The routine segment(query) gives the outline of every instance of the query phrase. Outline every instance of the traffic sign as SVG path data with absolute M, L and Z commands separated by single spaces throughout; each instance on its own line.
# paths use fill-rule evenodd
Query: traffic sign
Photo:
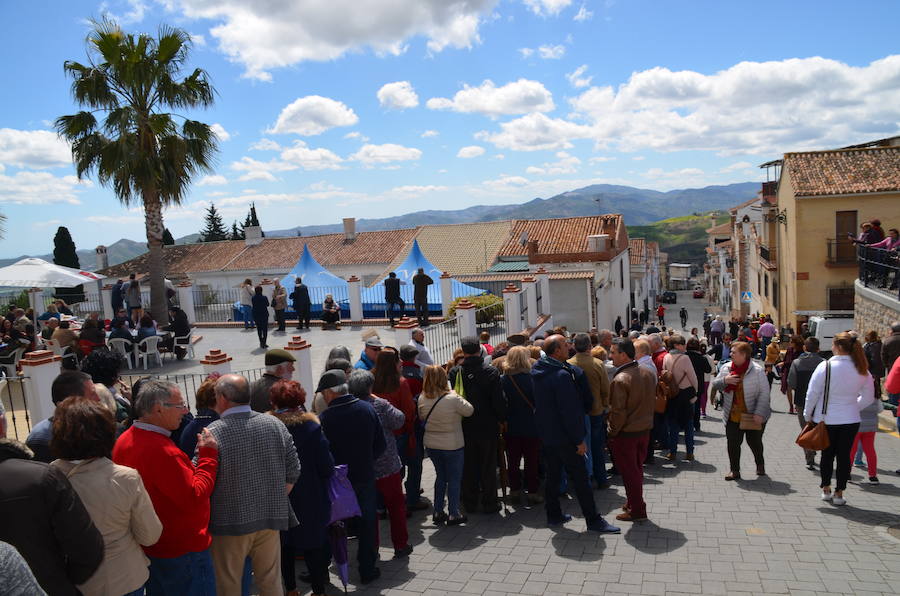
M 745 291 L 741 293 L 741 302 L 744 303 L 751 303 L 752 301 L 752 292 L 748 291 Z

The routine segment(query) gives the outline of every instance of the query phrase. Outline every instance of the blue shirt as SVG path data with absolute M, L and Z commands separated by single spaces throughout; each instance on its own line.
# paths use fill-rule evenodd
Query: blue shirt
M 171 437 L 171 431 L 155 425 L 137 420 L 133 422 L 133 426 L 146 431 L 155 432 L 163 435 L 167 437 Z
M 375 363 L 369 358 L 366 356 L 365 351 L 361 352 L 359 360 L 354 364 L 354 369 L 359 369 L 363 370 L 370 371 L 375 367 Z
M 224 418 L 226 416 L 242 413 L 247 413 L 251 412 L 251 408 L 249 404 L 239 404 L 241 405 L 236 405 L 229 408 L 223 412 L 220 417 Z
M 52 437 L 52 417 L 40 422 L 33 427 L 26 440 L 26 444 L 34 453 L 34 459 L 43 462 L 48 463 L 54 460 L 50 453 L 49 447 Z

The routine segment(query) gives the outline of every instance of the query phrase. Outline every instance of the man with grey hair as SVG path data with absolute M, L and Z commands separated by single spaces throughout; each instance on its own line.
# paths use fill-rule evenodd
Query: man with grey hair
M 589 424 L 587 440 L 588 444 L 588 454 L 587 461 L 590 467 L 588 471 L 593 478 L 596 487 L 603 489 L 608 488 L 605 453 L 606 449 L 606 415 L 609 409 L 609 381 L 605 366 L 601 361 L 591 356 L 591 341 L 588 333 L 577 333 L 572 341 L 577 354 L 568 359 L 568 363 L 582 370 L 590 390 L 591 404 L 588 412 Z M 601 344 L 604 332 L 608 335 L 610 349 L 612 344 L 612 334 L 607 330 L 600 330 Z
M 376 412 L 372 405 L 350 393 L 346 374 L 343 370 L 333 369 L 325 372 L 320 379 L 315 392 L 322 394 L 328 406 L 320 415 L 321 427 L 328 441 L 336 465 L 345 464 L 348 468 L 348 476 L 360 505 L 361 519 L 358 536 L 359 540 L 358 555 L 359 571 L 362 583 L 367 584 L 377 579 L 381 574 L 377 566 L 376 520 L 376 487 L 375 460 L 386 451 L 385 438 Z M 358 376 L 354 378 L 354 389 L 365 391 L 368 377 Z
M 408 345 L 413 347 L 418 350 L 418 354 L 416 357 L 415 362 L 423 372 L 426 367 L 434 364 L 433 359 L 428 348 L 424 345 L 425 336 L 424 331 L 420 328 L 415 328 L 411 334 L 411 339 Z
M 272 409 L 270 401 L 270 388 L 278 381 L 283 379 L 290 380 L 295 369 L 293 363 L 297 360 L 289 351 L 282 349 L 269 349 L 265 355 L 265 364 L 266 372 L 258 379 L 251 384 L 250 393 L 250 406 L 253 411 L 264 413 Z
M 221 417 L 207 428 L 219 443 L 219 474 L 211 500 L 210 532 L 213 536 L 211 550 L 215 571 L 217 593 L 223 594 L 240 594 L 244 560 L 251 557 L 256 584 L 263 596 L 282 594 L 280 531 L 285 531 L 298 523 L 287 497 L 299 477 L 300 465 L 292 436 L 280 419 L 251 411 L 249 384 L 244 377 L 234 374 L 221 376 L 215 386 L 215 410 Z
M 608 329 L 601 329 L 597 334 L 599 343 L 608 353 L 611 349 L 613 337 L 613 333 Z M 577 352 L 577 346 L 576 349 Z
M 156 544 L 143 548 L 150 561 L 150 575 L 148 586 L 153 593 L 169 594 L 211 595 L 216 593 L 212 558 L 209 551 L 211 540 L 209 529 L 210 496 L 215 484 L 218 466 L 218 443 L 207 428 L 198 435 L 196 467 L 188 457 L 170 438 L 171 432 L 179 428 L 182 416 L 187 409 L 179 387 L 171 382 L 151 379 L 142 383 L 134 402 L 136 419 L 132 426 L 117 439 L 111 457 L 116 464 L 133 468 L 138 471 L 163 527 L 162 533 Z

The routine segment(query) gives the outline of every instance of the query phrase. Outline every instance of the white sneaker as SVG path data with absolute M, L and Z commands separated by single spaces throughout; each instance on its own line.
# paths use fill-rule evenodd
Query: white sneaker
M 846 500 L 842 497 L 835 496 L 832 501 L 833 505 L 838 506 L 842 506 L 846 504 Z
M 824 501 L 831 501 L 833 498 L 833 493 L 831 492 L 827 492 L 823 491 L 821 495 L 821 500 Z

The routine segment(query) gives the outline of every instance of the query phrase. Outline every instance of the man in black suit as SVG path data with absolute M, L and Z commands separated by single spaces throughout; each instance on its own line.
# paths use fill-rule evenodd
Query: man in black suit
M 308 287 L 303 282 L 301 278 L 297 277 L 295 281 L 295 287 L 290 296 L 292 302 L 292 306 L 298 317 L 297 326 L 297 331 L 305 326 L 306 330 L 310 328 L 310 310 L 311 304 Z
M 416 316 L 420 326 L 428 324 L 429 311 L 428 306 L 428 287 L 434 283 L 432 278 L 425 273 L 423 268 L 419 268 L 412 280 L 414 288 L 414 303 Z
M 400 289 L 401 281 L 397 278 L 396 273 L 392 271 L 384 282 L 386 308 L 390 323 L 393 327 L 394 323 L 394 305 L 399 305 L 401 319 L 405 314 L 405 303 L 401 296 Z

